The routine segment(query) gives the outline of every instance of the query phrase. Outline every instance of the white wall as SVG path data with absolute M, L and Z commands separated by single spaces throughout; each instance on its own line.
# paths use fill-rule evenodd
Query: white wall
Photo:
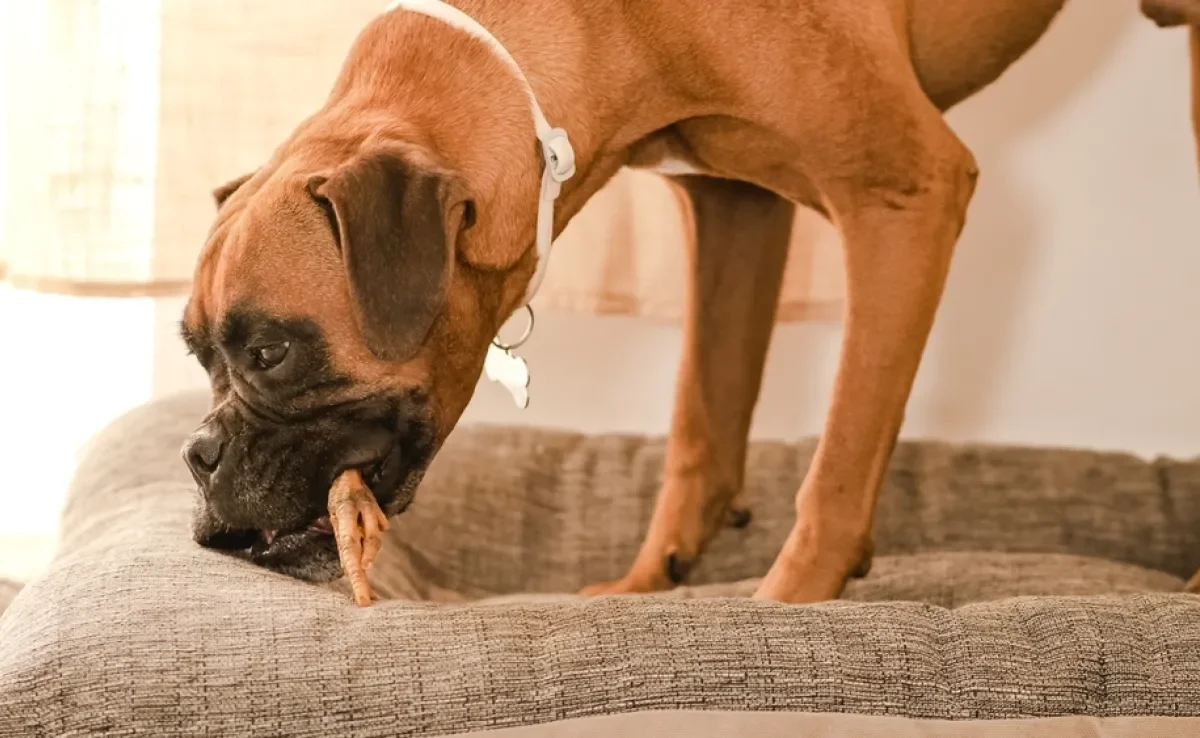
M 947 293 L 909 408 L 905 437 L 1085 446 L 1182 455 L 1200 454 L 1200 181 L 1189 121 L 1187 44 L 1184 31 L 1159 31 L 1137 14 L 1134 1 L 1071 3 L 1047 36 L 998 83 L 950 113 L 951 123 L 981 161 L 981 180 L 953 266 Z M 464 420 L 547 425 L 591 431 L 666 432 L 680 340 L 678 328 L 626 319 L 544 315 L 524 353 L 533 372 L 531 408 L 518 412 L 501 389 L 484 383 Z M 841 328 L 831 325 L 791 325 L 778 328 L 753 432 L 758 437 L 795 438 L 818 432 L 828 400 Z M 181 353 L 173 334 L 179 301 L 161 305 L 156 393 L 203 385 L 203 376 Z
M 52 555 L 63 497 L 75 469 L 77 450 L 115 415 L 151 398 L 154 345 L 150 340 L 155 313 L 151 301 L 102 299 L 80 301 L 60 296 L 17 291 L 0 284 L 0 387 L 3 393 L 0 405 L 0 514 L 0 576 L 26 580 L 42 568 Z

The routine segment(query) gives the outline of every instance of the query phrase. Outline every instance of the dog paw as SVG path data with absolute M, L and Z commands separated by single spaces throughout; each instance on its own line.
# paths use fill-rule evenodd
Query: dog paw
M 873 537 L 868 533 L 860 536 L 840 535 L 819 535 L 813 526 L 796 525 L 755 593 L 753 598 L 792 603 L 813 603 L 836 599 L 840 596 L 848 580 L 853 577 L 864 577 L 869 573 L 874 553 Z M 822 540 L 826 541 L 825 545 L 818 544 Z
M 670 585 L 662 585 L 639 578 L 627 576 L 618 580 L 593 584 L 583 588 L 578 594 L 585 597 L 594 597 L 612 595 L 628 595 L 647 594 L 668 589 Z
M 775 576 L 768 575 L 761 583 L 753 595 L 753 599 L 766 600 L 795 604 L 807 604 L 835 600 L 840 596 L 846 580 L 844 577 L 826 576 L 819 572 L 815 572 L 812 578 L 808 579 L 794 572 L 789 575 Z
M 626 578 L 618 580 L 593 584 L 586 587 L 579 591 L 580 595 L 586 597 L 594 597 L 612 595 L 644 594 L 654 590 L 652 590 Z
M 579 592 L 582 596 L 590 596 L 633 594 L 644 594 L 669 590 L 685 582 L 695 560 L 684 556 L 675 550 L 663 556 L 661 570 L 650 572 L 646 571 L 647 567 L 635 566 L 628 574 L 618 580 L 590 585 Z

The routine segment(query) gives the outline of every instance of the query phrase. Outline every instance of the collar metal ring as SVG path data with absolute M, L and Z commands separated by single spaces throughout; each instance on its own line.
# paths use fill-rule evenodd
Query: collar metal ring
M 535 322 L 535 315 L 531 305 L 526 304 L 525 309 L 528 315 L 528 322 L 524 331 L 519 338 L 511 342 L 507 343 L 501 341 L 499 334 L 493 338 L 492 343 L 498 348 L 505 351 L 510 351 L 520 347 L 527 341 L 532 334 Z

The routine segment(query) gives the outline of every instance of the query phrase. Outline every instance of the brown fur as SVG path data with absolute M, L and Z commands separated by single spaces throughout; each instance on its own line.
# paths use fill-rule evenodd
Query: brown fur
M 1065 0 L 999 0 L 987 3 L 892 0 L 750 3 L 646 0 L 634 3 L 535 0 L 519 3 L 455 0 L 505 44 L 531 80 L 549 120 L 571 133 L 578 169 L 557 203 L 555 233 L 623 166 L 653 165 L 669 154 L 711 176 L 680 179 L 697 215 L 690 306 L 663 492 L 642 550 L 627 577 L 590 592 L 642 592 L 677 584 L 730 510 L 737 510 L 749 421 L 757 395 L 794 202 L 828 213 L 844 237 L 848 286 L 844 342 L 829 416 L 811 469 L 796 499 L 796 525 L 758 592 L 761 597 L 801 602 L 836 597 L 848 576 L 869 567 L 874 504 L 974 187 L 975 160 L 941 118 L 944 110 L 995 80 L 1042 35 Z M 430 401 L 439 437 L 449 433 L 472 394 L 491 335 L 518 304 L 534 268 L 534 222 L 541 163 L 526 103 L 514 79 L 483 45 L 436 20 L 401 11 L 374 19 L 356 40 L 326 105 L 299 127 L 258 173 L 228 190 L 198 268 L 186 322 L 212 325 L 238 300 L 249 299 L 272 315 L 309 317 L 319 325 L 355 392 L 419 390 Z M 378 249 L 406 240 L 403 255 L 369 262 L 378 269 L 425 263 L 403 298 L 421 303 L 390 313 L 362 295 L 309 182 L 392 156 L 397 166 L 455 182 L 454 194 L 387 208 L 383 186 L 342 190 L 344 217 Z M 381 345 L 390 329 L 404 334 L 397 352 Z M 452 258 L 447 268 L 430 253 L 449 245 Z M 478 213 L 473 227 L 462 219 L 467 207 Z
M 1141 0 L 1141 9 L 1143 13 L 1161 27 L 1171 27 L 1183 25 L 1200 26 L 1200 0 Z

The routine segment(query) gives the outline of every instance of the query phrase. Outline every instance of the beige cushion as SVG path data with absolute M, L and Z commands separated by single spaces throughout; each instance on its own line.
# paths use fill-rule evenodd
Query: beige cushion
M 1062 716 L 1200 716 L 1200 598 L 1176 593 L 1200 561 L 1200 474 L 1195 463 L 1143 462 L 1126 455 L 905 443 L 899 446 L 882 497 L 877 526 L 878 561 L 870 577 L 852 585 L 844 601 L 800 608 L 715 595 L 744 594 L 767 568 L 790 523 L 791 500 L 811 454 L 811 445 L 757 444 L 750 453 L 748 483 L 755 518 L 745 530 L 724 530 L 694 574 L 694 587 L 658 597 L 582 600 L 569 594 L 588 581 L 620 575 L 633 556 L 652 506 L 663 453 L 662 441 L 511 429 L 461 429 L 453 435 L 373 573 L 390 600 L 360 611 L 336 588 L 310 586 L 193 544 L 188 533 L 193 486 L 177 455 L 182 439 L 202 414 L 207 398 L 186 395 L 139 409 L 115 423 L 94 443 L 81 468 L 64 513 L 62 546 L 48 572 L 27 586 L 0 620 L 0 736 L 86 734 L 110 728 L 164 735 L 207 731 L 219 735 L 435 735 L 644 710 L 794 711 L 962 720 Z

